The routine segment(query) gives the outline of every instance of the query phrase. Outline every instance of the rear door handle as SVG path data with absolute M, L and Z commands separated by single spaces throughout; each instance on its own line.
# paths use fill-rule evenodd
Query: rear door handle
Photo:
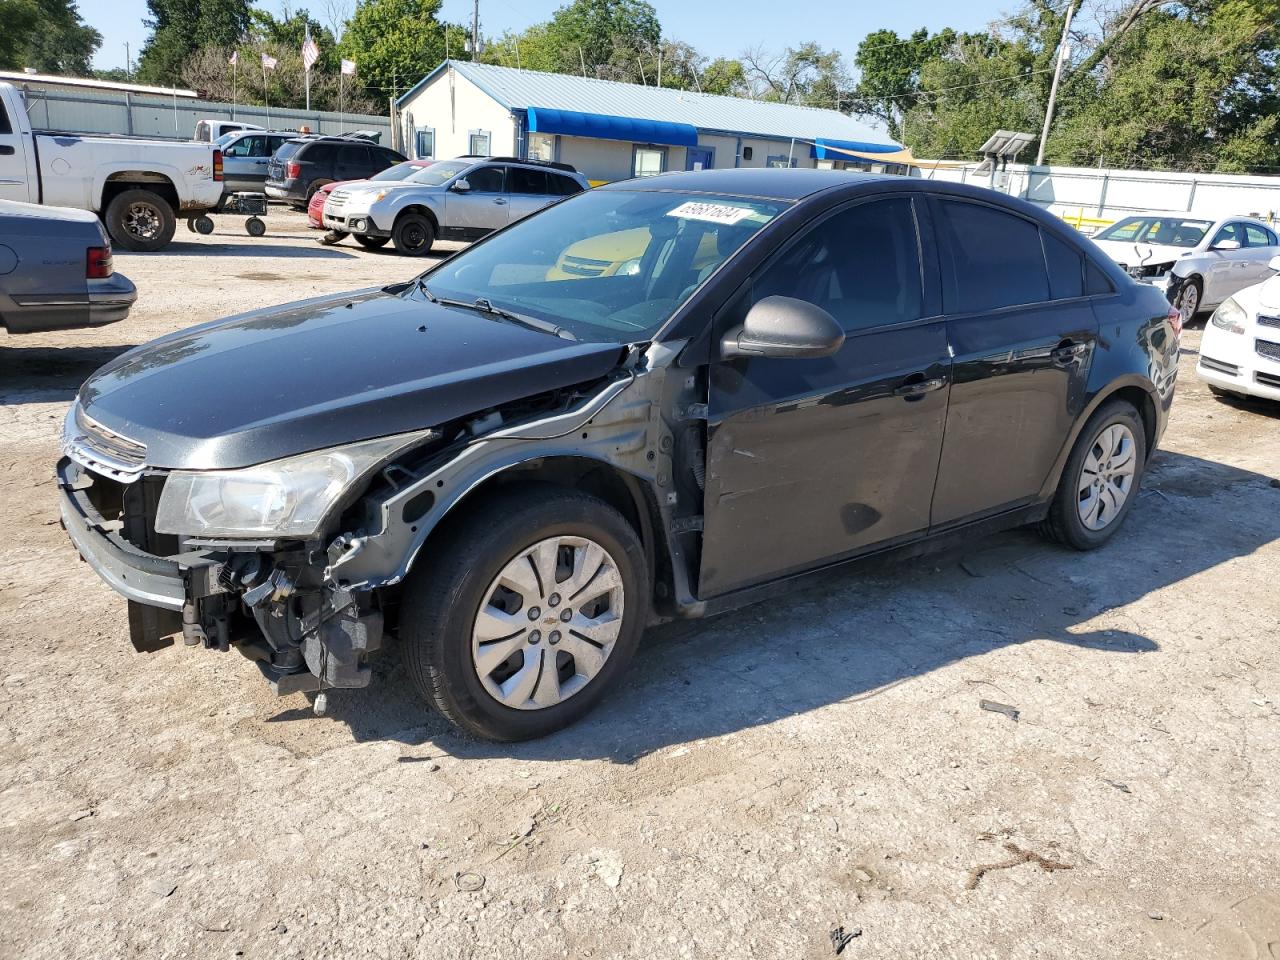
M 1083 356 L 1088 350 L 1088 343 L 1066 341 L 1050 352 L 1053 363 L 1065 365 L 1073 362 Z
M 499 205 L 504 205 L 509 202 L 504 198 L 499 197 L 494 199 L 492 203 Z
M 946 380 L 942 378 L 935 378 L 905 383 L 897 387 L 893 392 L 895 396 L 903 397 L 909 400 L 920 398 L 926 394 L 943 388 L 946 384 Z

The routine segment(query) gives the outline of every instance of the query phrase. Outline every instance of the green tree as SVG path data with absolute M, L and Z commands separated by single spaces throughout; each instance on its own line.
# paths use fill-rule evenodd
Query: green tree
M 585 73 L 593 77 L 631 82 L 656 82 L 657 54 L 662 41 L 660 25 L 653 6 L 643 0 L 575 0 L 555 11 L 550 21 L 532 26 L 519 35 L 507 35 L 490 45 L 483 58 L 492 62 L 509 63 L 518 44 L 520 65 L 528 69 L 575 74 Z
M 757 99 L 838 109 L 849 107 L 853 101 L 853 84 L 842 55 L 836 50 L 825 50 L 815 42 L 809 42 L 787 49 L 781 54 L 772 54 L 761 48 L 745 51 L 741 57 L 746 83 Z
M 724 95 L 747 96 L 747 85 L 745 68 L 740 60 L 720 57 L 713 60 L 702 70 L 701 85 L 703 92 Z
M 31 32 L 24 54 L 25 65 L 43 72 L 88 77 L 92 72 L 91 61 L 93 55 L 102 44 L 102 36 L 97 30 L 84 23 L 73 0 L 33 0 L 39 17 L 38 28 Z M 0 23 L 4 23 L 6 31 L 9 27 L 0 13 Z
M 153 31 L 139 58 L 138 77 L 142 82 L 165 85 L 178 83 L 185 62 L 195 51 L 214 46 L 232 47 L 247 34 L 251 21 L 249 0 L 147 0 L 151 18 L 144 22 Z
M 950 27 L 932 35 L 923 27 L 904 38 L 890 30 L 879 30 L 867 35 L 859 45 L 853 61 L 860 74 L 853 92 L 855 112 L 877 118 L 886 125 L 892 137 L 901 138 L 902 121 L 907 111 L 921 102 L 920 86 L 922 69 L 926 63 L 939 59 L 957 43 L 958 35 Z
M 445 58 L 445 24 L 438 19 L 442 0 L 361 0 L 347 26 L 339 46 L 340 56 L 358 62 L 359 85 L 370 98 L 385 100 L 388 96 L 402 94 Z
M 9 69 L 20 69 L 26 65 L 24 61 L 30 38 L 39 23 L 39 12 L 33 0 L 0 0 L 0 23 L 3 27 L 0 31 L 0 68 Z

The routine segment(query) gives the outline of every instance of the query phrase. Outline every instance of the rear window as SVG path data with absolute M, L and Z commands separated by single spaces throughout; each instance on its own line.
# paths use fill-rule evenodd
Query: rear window
M 947 290 L 948 310 L 963 313 L 992 310 L 1010 306 L 1039 303 L 1050 299 L 1049 283 L 1037 225 L 1012 214 L 977 203 L 945 200 L 940 203 L 942 228 L 950 252 Z
M 199 141 L 208 142 L 211 140 L 211 128 L 209 123 L 205 121 L 198 121 L 195 128 L 195 140 Z M 3 106 L 0 104 L 0 113 L 3 113 Z

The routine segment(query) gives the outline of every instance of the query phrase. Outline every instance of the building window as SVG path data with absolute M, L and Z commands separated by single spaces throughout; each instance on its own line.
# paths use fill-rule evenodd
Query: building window
M 475 156 L 490 156 L 490 134 L 488 131 L 474 130 L 469 132 L 468 154 Z
M 551 135 L 532 133 L 529 134 L 527 155 L 529 159 L 535 159 L 545 161 L 555 161 L 555 138 Z
M 638 146 L 634 148 L 632 176 L 639 177 L 653 176 L 664 172 L 666 164 L 666 149 L 661 147 L 644 147 Z
M 419 128 L 416 132 L 415 149 L 415 154 L 417 158 L 424 159 L 434 159 L 434 139 L 435 133 L 434 128 Z
M 787 155 L 769 155 L 766 162 L 766 166 L 772 168 L 781 168 L 796 167 L 796 162 L 794 158 Z

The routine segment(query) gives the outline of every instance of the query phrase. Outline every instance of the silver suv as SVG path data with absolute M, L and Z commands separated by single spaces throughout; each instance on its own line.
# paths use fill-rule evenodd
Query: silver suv
M 323 209 L 323 224 L 330 231 L 353 234 L 365 246 L 374 247 L 389 239 L 400 253 L 417 257 L 428 253 L 437 239 L 471 241 L 501 228 L 565 196 L 575 195 L 589 188 L 587 180 L 570 165 L 542 161 L 497 157 L 465 157 L 433 163 L 399 182 L 363 182 L 333 189 Z

